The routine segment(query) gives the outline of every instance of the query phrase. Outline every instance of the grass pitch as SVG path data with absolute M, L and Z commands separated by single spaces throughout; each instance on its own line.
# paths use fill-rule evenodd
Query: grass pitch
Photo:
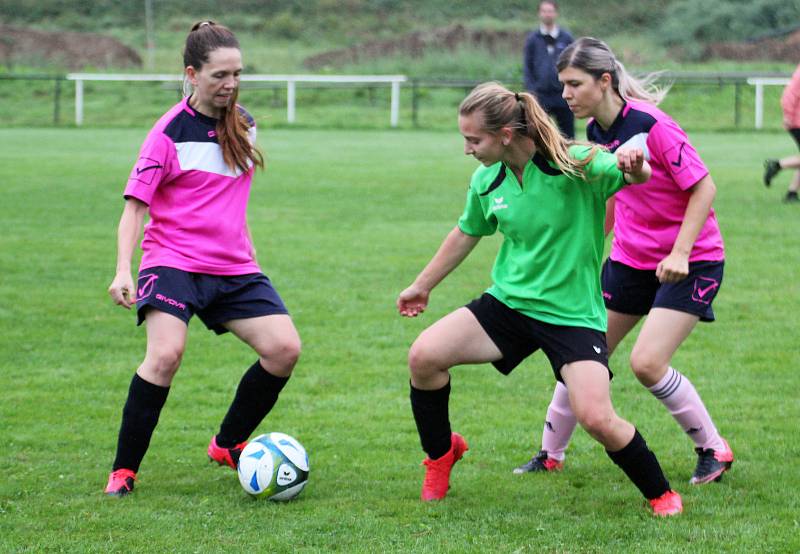
M 616 409 L 641 429 L 685 503 L 684 515 L 670 520 L 652 519 L 637 491 L 583 430 L 576 433 L 563 474 L 515 476 L 510 471 L 536 448 L 554 379 L 543 355 L 537 353 L 506 379 L 486 365 L 454 369 L 450 419 L 472 448 L 454 470 L 451 493 L 443 503 L 421 504 L 422 456 L 408 402 L 406 349 L 421 329 L 486 289 L 498 240 L 486 238 L 468 260 L 433 293 L 430 311 L 414 321 L 399 318 L 393 300 L 426 263 L 461 212 L 467 181 L 477 162 L 463 156 L 458 133 L 260 130 L 270 167 L 254 183 L 249 217 L 260 261 L 289 306 L 305 346 L 294 376 L 258 432 L 279 430 L 296 436 L 310 452 L 310 484 L 297 501 L 285 504 L 254 501 L 243 493 L 232 471 L 207 464 L 204 448 L 225 412 L 241 374 L 255 356 L 232 336 L 216 337 L 195 320 L 190 327 L 187 351 L 131 497 L 115 501 L 101 494 L 113 457 L 120 415 L 130 379 L 145 350 L 144 329 L 134 327 L 134 315 L 113 305 L 105 292 L 114 272 L 116 227 L 122 206 L 121 191 L 146 130 L 0 129 L 0 186 L 4 227 L 0 251 L 0 552 L 144 552 L 291 551 L 542 552 L 800 551 L 797 423 L 800 413 L 797 390 L 800 244 L 800 206 L 780 203 L 789 175 L 781 175 L 768 191 L 761 184 L 761 159 L 795 151 L 787 134 L 693 134 L 693 141 L 710 167 L 719 190 L 715 204 L 728 248 L 725 281 L 715 305 L 718 322 L 700 326 L 674 358 L 674 365 L 692 379 L 738 459 L 722 483 L 695 488 L 687 484 L 696 460 L 690 442 L 666 412 L 627 371 L 630 337 L 612 359 Z

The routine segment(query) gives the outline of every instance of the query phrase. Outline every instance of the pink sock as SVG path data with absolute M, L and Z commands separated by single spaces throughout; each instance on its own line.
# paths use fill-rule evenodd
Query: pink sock
M 705 449 L 724 450 L 724 444 L 710 416 L 694 386 L 686 377 L 670 366 L 664 377 L 655 385 L 647 389 L 662 402 L 682 428 L 694 442 L 697 447 Z
M 557 382 L 552 399 L 547 411 L 546 419 L 542 435 L 542 449 L 548 452 L 549 457 L 560 461 L 564 459 L 564 452 L 568 445 L 577 422 L 570 407 L 569 398 L 566 386 L 562 382 Z

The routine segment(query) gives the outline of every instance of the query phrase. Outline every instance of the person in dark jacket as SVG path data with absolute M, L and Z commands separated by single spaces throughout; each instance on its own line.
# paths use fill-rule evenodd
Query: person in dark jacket
M 569 138 L 574 138 L 574 116 L 561 96 L 562 88 L 555 66 L 561 52 L 574 40 L 570 33 L 557 25 L 558 5 L 555 0 L 540 0 L 538 8 L 540 28 L 527 36 L 524 52 L 524 76 L 526 89 L 534 94 L 542 107 L 555 119 L 562 134 Z

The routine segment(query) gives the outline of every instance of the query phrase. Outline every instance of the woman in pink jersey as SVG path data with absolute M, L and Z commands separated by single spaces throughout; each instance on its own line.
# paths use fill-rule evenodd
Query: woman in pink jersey
M 621 190 L 609 201 L 607 233 L 613 224 L 614 236 L 610 255 L 603 267 L 601 280 L 608 317 L 607 339 L 609 354 L 644 316 L 645 320 L 631 352 L 630 365 L 637 378 L 665 406 L 694 443 L 698 461 L 690 482 L 696 484 L 718 481 L 733 463 L 733 454 L 727 442 L 719 434 L 693 384 L 670 364 L 673 355 L 699 322 L 715 320 L 711 305 L 722 282 L 724 259 L 723 243 L 712 205 L 716 190 L 711 176 L 682 129 L 656 106 L 666 93 L 652 86 L 651 79 L 639 81 L 631 77 L 604 42 L 585 36 L 566 48 L 556 65 L 566 101 L 577 118 L 591 118 L 587 127 L 587 138 L 610 149 L 641 147 L 653 170 L 649 182 Z M 530 461 L 514 470 L 515 474 L 562 469 L 565 451 L 576 424 L 565 385 L 558 383 L 548 409 L 542 439 L 542 448 Z
M 232 32 L 223 26 L 208 21 L 196 24 L 187 37 L 184 51 L 185 85 L 191 85 L 192 93 L 168 111 L 149 132 L 130 175 L 124 192 L 125 206 L 119 223 L 117 273 L 108 290 L 115 303 L 129 309 L 135 304 L 139 323 L 146 322 L 147 351 L 131 382 L 119 432 L 116 456 L 105 492 L 113 496 L 123 496 L 132 491 L 137 474 L 184 351 L 189 320 L 196 313 L 209 329 L 221 334 L 229 331 L 256 351 L 258 359 L 244 374 L 218 433 L 211 438 L 207 451 L 210 460 L 235 468 L 242 448 L 250 435 L 274 405 L 300 354 L 300 339 L 283 302 L 258 265 L 246 220 L 246 209 L 255 166 L 263 167 L 263 157 L 255 145 L 255 121 L 236 103 L 242 64 L 239 44 Z M 146 214 L 150 215 L 141 245 L 143 252 L 136 286 L 131 277 L 131 259 Z
M 781 99 L 781 106 L 783 113 L 783 126 L 792 136 L 800 148 L 800 65 L 798 65 L 783 93 Z M 800 187 L 800 155 L 797 154 L 780 159 L 767 159 L 764 164 L 764 184 L 769 187 L 773 178 L 783 169 L 792 169 L 796 170 L 793 176 L 784 199 L 788 203 L 800 201 L 798 194 Z

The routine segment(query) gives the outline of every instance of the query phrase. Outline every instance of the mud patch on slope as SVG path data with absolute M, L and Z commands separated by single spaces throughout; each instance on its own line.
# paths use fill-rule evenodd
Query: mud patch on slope
M 51 32 L 4 25 L 0 25 L 0 63 L 10 68 L 17 64 L 36 66 L 63 67 L 74 71 L 87 67 L 102 68 L 115 68 L 138 67 L 142 66 L 142 60 L 136 51 L 113 38 L 104 35 L 93 33 L 61 32 Z

